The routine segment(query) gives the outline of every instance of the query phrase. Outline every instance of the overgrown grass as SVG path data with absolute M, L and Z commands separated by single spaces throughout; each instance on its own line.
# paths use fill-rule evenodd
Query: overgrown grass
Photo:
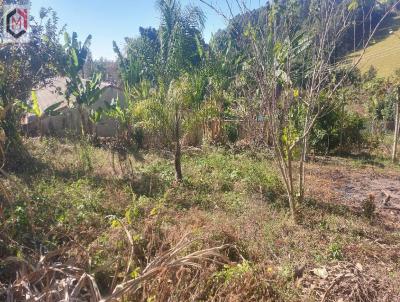
M 395 247 L 400 244 L 400 232 L 395 229 L 390 231 L 362 217 L 355 215 L 344 206 L 339 211 L 333 206 L 322 206 L 317 200 L 303 205 L 303 223 L 295 225 L 288 214 L 283 187 L 273 163 L 261 154 L 247 153 L 236 154 L 223 149 L 211 149 L 185 155 L 183 159 L 184 183 L 176 186 L 171 156 L 153 153 L 143 154 L 142 162 L 131 158 L 132 165 L 126 175 L 121 169 L 113 170 L 111 162 L 112 156 L 108 150 L 86 146 L 83 161 L 81 146 L 53 140 L 27 142 L 31 150 L 41 167 L 27 167 L 31 172 L 24 175 L 13 175 L 7 186 L 14 198 L 6 208 L 1 225 L 0 256 L 33 257 L 33 252 L 47 252 L 75 242 L 89 254 L 91 261 L 81 264 L 85 270 L 94 275 L 103 293 L 107 293 L 116 281 L 121 281 L 125 275 L 126 263 L 131 248 L 126 236 L 124 227 L 128 229 L 133 243 L 133 262 L 128 273 L 130 278 L 140 274 L 150 259 L 172 247 L 186 234 L 202 239 L 191 247 L 195 250 L 226 244 L 231 246 L 226 255 L 228 262 L 226 266 L 211 264 L 198 271 L 183 270 L 177 275 L 166 275 L 145 284 L 129 301 L 163 301 L 168 298 L 178 301 L 188 301 L 196 298 L 200 301 L 218 300 L 245 301 L 312 301 L 313 297 L 305 298 L 298 280 L 313 269 L 332 265 L 344 261 L 362 264 L 367 271 L 373 271 L 394 286 L 399 280 L 400 259 L 395 257 Z M 14 278 L 12 269 L 3 262 L 0 266 L 0 282 L 8 282 Z M 70 261 L 80 261 L 72 249 L 69 253 Z M 384 267 L 375 260 L 377 253 L 381 253 Z M 381 245 L 371 244 L 378 239 Z M 122 159 L 123 167 L 128 160 Z

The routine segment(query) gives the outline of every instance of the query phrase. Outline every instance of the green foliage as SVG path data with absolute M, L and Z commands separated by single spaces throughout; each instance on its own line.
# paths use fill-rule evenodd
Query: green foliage
M 59 112 L 60 107 L 63 102 L 59 102 L 55 103 L 48 107 L 44 109 L 44 111 L 40 108 L 39 103 L 36 92 L 32 90 L 31 95 L 31 104 L 22 102 L 19 102 L 19 104 L 24 111 L 28 113 L 34 114 L 36 117 L 41 118 L 49 116 L 55 116 L 60 114 L 60 110 Z
M 252 268 L 250 264 L 247 260 L 242 261 L 244 262 L 238 264 L 232 265 L 224 265 L 224 269 L 214 274 L 214 278 L 218 281 L 222 281 L 226 283 L 242 279 L 244 275 L 251 272 Z
M 25 203 L 20 202 L 15 206 L 14 211 L 11 217 L 13 217 L 16 225 L 15 224 L 16 230 L 17 230 L 22 233 L 28 231 L 29 227 L 28 209 Z
M 366 127 L 366 119 L 356 113 L 337 107 L 329 110 L 318 119 L 312 132 L 310 140 L 311 146 L 318 152 L 325 153 L 329 153 L 339 147 L 343 150 L 352 151 L 355 147 L 359 151 L 359 147 L 366 143 L 366 138 L 363 132 Z
M 151 131 L 161 131 L 170 142 L 176 139 L 177 134 L 180 140 L 185 134 L 193 131 L 197 131 L 198 127 L 207 119 L 213 116 L 215 112 L 213 105 L 204 101 L 205 88 L 207 83 L 205 77 L 199 72 L 194 74 L 184 74 L 178 79 L 172 81 L 167 92 L 161 86 L 158 91 L 154 90 L 151 94 L 138 101 L 134 106 L 134 114 L 141 126 Z M 180 129 L 176 133 L 176 127 Z
M 79 107 L 83 107 L 87 108 L 93 105 L 97 101 L 98 101 L 101 95 L 105 91 L 106 87 L 101 88 L 101 74 L 96 74 L 89 80 L 84 80 L 80 77 L 74 78 L 70 78 L 67 81 L 67 88 L 66 95 L 67 99 L 71 101 L 71 96 L 75 97 L 73 101 L 74 106 Z
M 140 196 L 139 198 L 134 198 L 134 199 L 131 206 L 126 210 L 125 217 L 127 219 L 127 223 L 132 224 L 137 221 L 145 217 L 146 211 L 153 205 L 153 201 L 149 198 L 144 196 Z
M 227 152 L 220 152 L 220 151 L 197 157 L 191 157 L 184 160 L 188 167 L 188 186 L 198 193 L 193 199 L 203 206 L 207 207 L 215 203 L 220 207 L 236 213 L 241 213 L 244 209 L 243 198 L 248 195 L 261 194 L 264 198 L 270 202 L 274 202 L 281 198 L 284 193 L 283 186 L 280 179 L 275 170 L 269 168 L 268 162 L 257 158 L 251 159 L 246 155 L 234 155 Z M 198 175 L 203 175 L 199 179 Z
M 109 103 L 105 102 L 106 109 L 104 111 L 105 115 L 118 121 L 119 131 L 119 137 L 123 144 L 128 146 L 134 143 L 139 147 L 143 145 L 144 135 L 143 128 L 151 128 L 152 123 L 147 115 L 148 114 L 153 114 L 156 112 L 151 109 L 147 112 L 147 104 L 152 102 L 152 101 L 155 96 L 155 92 L 151 87 L 151 82 L 144 80 L 136 84 L 129 86 L 127 82 L 124 89 L 124 98 L 117 97 Z
M 72 34 L 72 38 L 65 32 L 64 37 L 65 43 L 64 47 L 66 60 L 64 68 L 64 72 L 67 78 L 67 87 L 65 93 L 66 98 L 69 102 L 73 102 L 73 107 L 78 109 L 80 114 L 82 135 L 86 135 L 89 131 L 89 127 L 86 122 L 86 115 L 93 121 L 98 121 L 101 117 L 101 111 L 94 111 L 90 108 L 100 97 L 107 87 L 101 87 L 101 73 L 95 73 L 90 80 L 83 80 L 83 69 L 89 54 L 89 49 L 92 37 L 90 34 L 83 43 L 79 42 L 77 34 L 75 32 Z
M 341 261 L 344 257 L 343 253 L 342 246 L 340 243 L 334 242 L 328 247 L 328 255 L 330 259 L 335 260 Z
M 92 157 L 92 147 L 87 141 L 83 140 L 77 145 L 76 144 L 76 149 L 79 156 L 79 161 L 80 167 L 83 171 L 87 172 L 91 172 L 93 170 Z
M 60 32 L 58 26 L 58 18 L 56 13 L 50 9 L 42 9 L 39 18 L 30 20 L 30 38 L 28 43 L 13 43 L 1 45 L 0 50 L 0 104 L 5 110 L 4 118 L 0 120 L 0 128 L 4 129 L 5 135 L 8 139 L 8 146 L 5 150 L 6 164 L 10 169 L 17 170 L 24 165 L 24 161 L 29 161 L 30 159 L 22 143 L 19 133 L 20 110 L 18 104 L 19 100 L 25 103 L 29 98 L 31 91 L 37 87 L 41 87 L 49 82 L 58 75 L 62 68 L 62 64 L 64 60 L 62 48 L 60 41 Z M 0 7 L 0 14 L 2 14 L 2 7 Z
M 89 180 L 84 178 L 73 181 L 67 181 L 53 177 L 32 180 L 32 185 L 28 192 L 21 192 L 18 196 L 21 200 L 26 199 L 26 195 L 31 197 L 30 203 L 19 201 L 6 211 L 2 225 L 6 229 L 12 230 L 11 236 L 20 239 L 24 242 L 27 241 L 26 234 L 31 231 L 31 226 L 34 225 L 39 229 L 43 230 L 42 237 L 48 231 L 55 227 L 76 230 L 85 225 L 100 225 L 106 213 L 101 205 L 104 198 L 103 190 Z M 40 234 L 35 234 L 36 238 L 39 239 Z M 11 225 L 15 226 L 10 229 Z
M 201 77 L 197 77 L 195 73 L 191 74 L 193 82 L 189 81 L 186 73 L 192 71 L 193 66 L 200 66 L 202 49 L 201 31 L 204 24 L 204 16 L 201 10 L 196 7 L 189 7 L 183 10 L 177 0 L 159 0 L 156 4 L 160 12 L 161 24 L 158 30 L 141 28 L 141 37 L 136 40 L 128 40 L 128 49 L 126 58 L 121 52 L 115 42 L 114 49 L 118 56 L 120 64 L 120 70 L 124 84 L 126 90 L 136 93 L 135 88 L 145 85 L 149 88 L 153 86 L 154 91 L 150 94 L 148 88 L 146 95 L 134 98 L 137 103 L 135 107 L 135 113 L 144 127 L 151 129 L 169 128 L 168 133 L 173 133 L 168 125 L 176 117 L 172 117 L 179 111 L 179 120 L 183 111 L 192 106 L 199 106 L 204 92 L 204 82 Z M 191 124 L 186 118 L 187 127 Z
M 178 78 L 182 72 L 188 72 L 192 66 L 199 65 L 201 59 L 199 53 L 198 40 L 201 32 L 204 26 L 205 17 L 202 11 L 198 7 L 193 6 L 182 9 L 179 1 L 175 0 L 157 0 L 157 6 L 161 15 L 161 24 L 159 30 L 160 47 L 161 49 L 159 62 L 161 65 L 161 79 L 168 85 L 174 79 Z
M 223 126 L 223 130 L 228 139 L 229 142 L 231 143 L 235 143 L 239 138 L 239 128 L 237 124 L 235 123 L 225 123 Z
M 244 166 L 246 170 L 244 178 L 248 192 L 259 192 L 269 201 L 274 202 L 283 196 L 284 192 L 283 185 L 279 177 L 275 172 L 270 170 L 267 166 L 261 165 L 255 162 L 250 163 L 245 161 Z
M 136 84 L 140 82 L 141 78 L 140 62 L 137 56 L 131 55 L 127 58 L 124 57 L 117 44 L 114 40 L 113 42 L 113 47 L 114 51 L 117 55 L 119 63 L 119 72 L 124 85 L 129 87 Z
M 104 111 L 102 107 L 100 107 L 96 109 L 97 110 L 91 109 L 89 113 L 89 118 L 91 122 L 95 124 L 100 122 L 102 118 L 103 114 Z
M 66 58 L 66 61 L 64 65 L 64 70 L 68 77 L 72 79 L 79 77 L 79 73 L 83 70 L 84 65 L 87 59 L 89 52 L 89 48 L 91 43 L 92 37 L 90 34 L 83 43 L 78 40 L 78 36 L 76 32 L 73 32 L 72 37 L 66 32 L 64 32 L 64 46 Z

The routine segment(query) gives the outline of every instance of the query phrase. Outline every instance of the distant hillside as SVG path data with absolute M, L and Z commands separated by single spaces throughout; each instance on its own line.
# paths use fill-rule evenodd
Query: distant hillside
M 359 68 L 364 72 L 368 70 L 372 64 L 378 69 L 379 76 L 389 76 L 400 67 L 400 8 L 390 14 L 376 34 Z M 351 59 L 361 52 L 355 52 L 366 40 L 370 32 L 380 21 L 387 11 L 394 0 L 389 0 L 378 5 L 375 1 L 363 1 L 363 5 L 359 4 L 354 13 L 354 22 L 355 26 L 351 25 L 344 31 L 336 44 L 336 48 L 333 55 L 336 62 Z M 260 8 L 244 14 L 240 14 L 233 18 L 225 29 L 218 31 L 214 36 L 212 41 L 213 47 L 225 53 L 227 49 L 235 49 L 237 56 L 245 55 L 249 46 L 245 33 L 247 27 L 249 23 L 264 27 L 268 27 L 267 21 L 269 12 L 273 9 L 270 4 Z M 298 0 L 297 18 L 294 18 L 294 24 L 292 27 L 301 31 L 305 29 L 308 30 L 309 25 L 306 21 L 310 10 L 311 0 Z M 370 16 L 366 18 L 365 13 L 372 11 Z M 284 0 L 278 0 L 277 3 L 284 3 Z
M 371 66 L 375 67 L 380 77 L 388 77 L 394 74 L 395 70 L 400 69 L 400 15 L 391 19 L 380 29 L 371 45 L 368 47 L 364 56 L 358 67 L 362 72 L 366 72 Z M 359 51 L 350 56 L 356 58 L 361 52 Z

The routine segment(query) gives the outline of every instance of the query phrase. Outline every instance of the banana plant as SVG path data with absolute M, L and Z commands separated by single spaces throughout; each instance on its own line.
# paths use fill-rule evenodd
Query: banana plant
M 147 80 L 143 80 L 135 85 L 130 85 L 132 86 L 125 85 L 123 93 L 124 99 L 122 100 L 119 96 L 111 100 L 111 102 L 105 102 L 105 110 L 102 112 L 107 116 L 118 121 L 119 132 L 120 138 L 126 143 L 130 143 L 132 137 L 136 126 L 136 122 L 138 122 L 135 111 L 138 104 L 143 101 L 150 99 L 154 97 L 155 90 L 151 87 L 151 83 Z
M 95 125 L 94 134 L 96 140 L 98 138 L 97 129 L 96 125 L 101 121 L 103 114 L 103 108 L 100 107 L 96 109 L 91 109 L 89 115 L 89 120 Z
M 74 96 L 72 107 L 77 109 L 79 113 L 81 121 L 81 131 L 83 136 L 89 133 L 89 126 L 86 120 L 86 114 L 88 114 L 91 121 L 91 106 L 100 99 L 101 96 L 107 87 L 101 87 L 101 74 L 99 73 L 93 75 L 92 79 L 88 80 L 85 80 L 79 77 L 71 78 L 67 80 L 67 84 L 66 97 L 69 102 L 72 100 L 70 96 Z
M 37 95 L 35 91 L 31 91 L 31 104 L 22 102 L 19 103 L 20 107 L 27 113 L 28 113 L 32 114 L 36 116 L 36 123 L 40 133 L 40 137 L 44 136 L 43 135 L 43 131 L 42 122 L 44 118 L 61 114 L 59 110 L 63 102 L 57 102 L 43 110 L 40 108 L 38 99 Z
M 105 108 L 104 114 L 109 117 L 118 121 L 118 125 L 120 134 L 120 136 L 125 142 L 129 142 L 131 136 L 133 132 L 132 128 L 134 124 L 133 115 L 133 109 L 129 100 L 129 98 L 124 106 L 122 100 L 118 97 L 113 99 L 112 99 L 110 103 L 105 102 L 106 110 Z
M 92 36 L 90 34 L 85 40 L 82 44 L 78 39 L 78 35 L 74 31 L 71 37 L 66 31 L 64 34 L 64 47 L 66 55 L 65 70 L 68 76 L 78 77 L 80 72 L 82 72 L 89 53 L 89 48 L 92 40 Z M 84 77 L 83 73 L 81 77 Z
M 91 106 L 98 100 L 106 88 L 106 87 L 101 88 L 101 73 L 94 74 L 91 79 L 88 80 L 84 79 L 83 68 L 88 56 L 92 37 L 90 34 L 83 43 L 79 42 L 76 33 L 74 32 L 71 37 L 65 32 L 65 45 L 64 45 L 66 57 L 65 72 L 67 79 L 67 87 L 65 93 L 66 98 L 69 103 L 72 102 L 72 107 L 78 110 L 81 121 L 81 130 L 82 136 L 89 134 L 89 124 L 88 122 L 92 120 Z M 99 120 L 100 116 L 97 117 Z M 87 119 L 89 116 L 89 121 Z

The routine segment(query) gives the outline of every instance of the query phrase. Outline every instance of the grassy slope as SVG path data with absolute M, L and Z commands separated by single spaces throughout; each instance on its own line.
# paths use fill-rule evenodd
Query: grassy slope
M 394 74 L 395 70 L 400 68 L 400 16 L 387 21 L 377 33 L 376 37 L 372 42 L 372 44 L 368 47 L 360 64 L 359 67 L 362 72 L 367 72 L 371 65 L 376 68 L 380 77 L 388 77 Z M 352 56 L 356 57 L 362 53 L 359 51 Z
M 372 275 L 381 283 L 366 290 L 378 290 L 382 296 L 389 294 L 387 301 L 393 301 L 398 294 L 400 260 L 396 251 L 400 241 L 398 230 L 389 228 L 381 222 L 371 224 L 364 218 L 344 206 L 324 205 L 321 201 L 329 201 L 326 194 L 321 200 L 308 203 L 303 210 L 303 224 L 295 225 L 288 216 L 281 184 L 271 160 L 260 154 L 254 153 L 235 154 L 224 150 L 211 150 L 185 155 L 183 164 L 186 180 L 181 186 L 175 186 L 171 157 L 144 153 L 142 162 L 132 160 L 134 176 L 123 178 L 113 172 L 109 152 L 88 146 L 84 148 L 55 140 L 46 140 L 42 143 L 36 140 L 29 142 L 31 153 L 43 163 L 40 169 L 12 177 L 24 190 L 17 189 L 12 183 L 7 184 L 15 200 L 5 213 L 5 219 L 0 223 L 6 238 L 0 237 L 0 281 L 6 284 L 15 277 L 15 272 L 6 265 L 2 267 L 1 258 L 7 256 L 32 257 L 30 250 L 23 248 L 17 242 L 36 250 L 40 244 L 46 249 L 53 250 L 67 243 L 71 244 L 72 239 L 87 250 L 92 262 L 74 260 L 75 251 L 69 251 L 69 261 L 94 274 L 101 290 L 107 293 L 114 275 L 121 282 L 130 248 L 121 225 L 106 217 L 112 214 L 121 219 L 133 235 L 135 250 L 131 272 L 140 272 L 151 258 L 177 243 L 185 234 L 202 239 L 192 247 L 198 249 L 228 244 L 235 246 L 227 254 L 231 263 L 224 267 L 212 264 L 204 265 L 201 271 L 185 270 L 176 275 L 165 274 L 150 282 L 127 301 L 194 301 L 318 301 L 336 277 L 338 272 L 344 272 L 346 263 L 362 264 L 363 274 Z M 327 268 L 329 276 L 322 279 L 311 272 L 314 268 Z M 318 283 L 319 297 L 314 300 L 309 290 L 312 283 Z M 342 284 L 343 288 L 355 285 L 348 280 Z M 89 165 L 89 157 L 92 162 L 92 170 Z M 304 273 L 304 279 L 297 278 Z

